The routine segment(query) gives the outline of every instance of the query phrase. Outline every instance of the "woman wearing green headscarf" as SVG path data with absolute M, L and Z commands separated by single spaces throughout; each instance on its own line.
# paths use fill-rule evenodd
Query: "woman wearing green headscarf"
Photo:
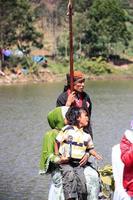
M 62 185 L 62 179 L 58 164 L 60 158 L 54 154 L 54 149 L 55 139 L 60 130 L 64 127 L 65 123 L 65 115 L 69 107 L 65 106 L 61 106 L 63 107 L 57 107 L 50 112 L 48 114 L 48 118 L 47 116 L 48 122 L 49 124 L 52 129 L 46 132 L 43 138 L 42 147 L 41 157 L 40 162 L 40 169 L 39 174 L 42 175 L 49 173 L 51 173 L 52 181 L 51 188 L 50 188 L 48 200 L 64 200 L 64 197 Z M 93 168 L 91 164 L 89 165 L 91 166 L 86 167 L 84 171 L 85 176 L 86 180 L 87 191 L 88 193 L 87 200 L 98 200 L 99 188 L 100 190 L 99 181 L 99 177 L 97 171 Z

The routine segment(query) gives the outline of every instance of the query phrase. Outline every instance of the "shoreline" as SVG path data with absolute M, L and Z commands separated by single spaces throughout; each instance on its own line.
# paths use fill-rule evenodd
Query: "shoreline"
M 33 83 L 45 83 L 57 81 L 62 81 L 64 76 L 64 74 L 55 74 L 49 71 L 50 70 L 44 70 L 46 71 L 42 73 L 38 73 L 38 75 L 34 74 L 26 74 L 28 75 L 21 74 L 17 74 L 11 73 L 10 75 L 0 76 L 0 86 L 5 85 L 13 85 L 17 84 L 19 85 Z
M 60 82 L 64 80 L 65 82 L 65 74 L 55 74 L 51 72 L 48 70 L 47 69 L 44 73 L 40 73 L 37 75 L 33 74 L 23 75 L 24 74 L 19 75 L 13 74 L 2 76 L 0 76 L 0 86 L 9 85 L 14 85 L 18 84 L 19 85 L 33 83 L 33 84 L 42 83 L 47 83 Z M 122 75 L 109 74 L 105 75 L 99 75 L 101 76 L 90 75 L 86 76 L 86 80 L 95 80 L 93 81 L 100 80 L 133 80 L 133 75 Z

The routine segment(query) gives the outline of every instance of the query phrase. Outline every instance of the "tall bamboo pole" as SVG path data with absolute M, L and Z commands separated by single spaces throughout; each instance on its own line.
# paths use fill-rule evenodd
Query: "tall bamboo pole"
M 73 9 L 72 4 L 72 0 L 69 0 L 68 7 L 69 22 L 69 38 L 70 52 L 70 61 L 69 59 L 70 65 L 70 86 L 71 92 L 73 91 L 74 83 L 74 78 L 73 80 L 74 76 L 73 61 L 73 52 L 74 54 L 73 46 L 73 34 L 72 19 L 73 12 L 72 9 Z

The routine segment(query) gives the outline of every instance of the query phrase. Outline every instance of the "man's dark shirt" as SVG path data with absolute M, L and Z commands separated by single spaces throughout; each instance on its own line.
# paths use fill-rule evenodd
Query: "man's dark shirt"
M 80 93 L 81 96 L 82 94 L 82 106 L 87 112 L 90 117 L 88 118 L 92 118 L 91 117 L 92 104 L 90 98 L 88 94 L 84 92 Z M 67 100 L 68 96 L 68 92 L 67 91 L 62 93 L 61 93 L 57 99 L 56 104 L 57 107 L 64 106 L 66 105 Z M 88 125 L 88 126 L 84 128 L 84 131 L 88 133 L 92 136 L 92 130 L 91 125 Z M 77 96 L 78 99 L 78 92 L 76 96 Z

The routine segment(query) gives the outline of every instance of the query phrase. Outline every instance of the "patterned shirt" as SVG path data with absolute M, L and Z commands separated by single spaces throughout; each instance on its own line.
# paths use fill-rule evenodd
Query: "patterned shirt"
M 93 149 L 94 147 L 94 145 L 91 136 L 83 131 L 83 129 L 80 129 L 74 126 L 67 125 L 60 131 L 56 138 L 56 141 L 60 144 L 59 151 L 60 154 L 67 157 L 77 159 L 81 159 L 84 155 L 86 151 L 86 149 Z

